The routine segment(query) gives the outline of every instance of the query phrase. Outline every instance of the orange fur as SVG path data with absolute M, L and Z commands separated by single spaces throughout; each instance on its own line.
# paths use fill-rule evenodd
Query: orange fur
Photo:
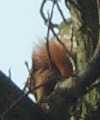
M 33 82 L 34 84 L 32 85 L 37 86 L 43 84 L 46 82 L 48 82 L 45 85 L 36 90 L 34 94 L 35 94 L 37 101 L 40 102 L 44 97 L 49 95 L 52 91 L 58 79 L 59 80 L 60 80 L 64 78 L 67 78 L 73 75 L 73 66 L 63 46 L 57 42 L 55 41 L 51 41 L 49 45 L 49 47 L 51 59 L 53 65 L 51 66 L 49 61 L 48 52 L 45 44 L 43 44 L 45 45 L 39 48 L 33 53 L 32 58 L 32 73 L 31 80 L 35 81 Z

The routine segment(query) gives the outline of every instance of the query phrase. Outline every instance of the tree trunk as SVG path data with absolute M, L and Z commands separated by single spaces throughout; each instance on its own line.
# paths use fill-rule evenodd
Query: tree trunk
M 98 77 L 99 79 L 100 71 L 100 47 L 97 48 L 98 45 L 100 41 L 99 40 L 99 18 L 97 1 L 95 0 L 65 0 L 71 14 L 72 23 L 73 31 L 73 37 L 74 37 L 78 47 L 77 48 L 77 67 L 78 73 L 75 77 L 59 82 L 51 95 L 45 100 L 44 99 L 44 104 L 45 108 L 43 109 L 51 116 L 56 120 L 77 119 L 75 120 L 82 119 L 82 120 L 86 119 L 87 111 L 87 107 L 84 107 L 84 105 L 88 103 L 84 102 L 82 102 L 87 100 L 87 96 L 84 95 L 87 93 L 87 88 L 88 88 L 94 83 Z M 94 92 L 94 96 L 98 95 L 97 94 L 97 91 L 93 90 L 89 95 Z M 49 107 L 49 109 L 47 109 L 48 107 L 45 106 L 50 106 Z M 89 100 L 90 100 L 89 96 L 88 99 Z M 91 117 L 89 118 L 87 117 L 89 119 L 91 119 Z M 97 51 L 97 52 L 94 51 L 98 50 Z M 74 110 L 77 109 L 79 110 Z

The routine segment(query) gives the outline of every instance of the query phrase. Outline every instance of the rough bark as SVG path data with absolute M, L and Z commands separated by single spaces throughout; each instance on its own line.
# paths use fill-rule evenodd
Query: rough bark
M 86 94 L 89 87 L 99 78 L 100 72 L 100 60 L 99 33 L 99 17 L 98 12 L 97 1 L 95 0 L 66 0 L 66 2 L 70 2 L 67 4 L 71 14 L 73 30 L 74 37 L 76 41 L 78 46 L 77 53 L 77 63 L 78 73 L 76 76 L 76 77 L 69 78 L 69 80 L 65 80 L 58 83 L 55 89 L 51 95 L 46 99 L 43 102 L 43 106 L 45 111 L 53 118 L 59 120 L 65 120 L 70 117 L 70 112 L 73 108 L 73 106 L 76 106 L 80 99 L 82 97 Z M 97 46 L 98 43 L 98 48 Z

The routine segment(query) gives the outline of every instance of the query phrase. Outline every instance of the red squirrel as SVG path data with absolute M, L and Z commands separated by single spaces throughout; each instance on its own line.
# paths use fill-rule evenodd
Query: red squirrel
M 72 51 L 69 50 L 70 46 L 68 49 L 68 45 L 66 42 L 67 45 L 65 45 L 66 48 L 69 53 L 67 53 L 64 47 L 59 42 L 55 41 L 50 41 L 49 44 L 49 53 L 51 58 L 49 59 L 48 51 L 46 45 L 47 44 L 44 44 L 40 47 L 35 50 L 32 55 L 32 67 L 30 77 L 30 84 L 29 88 L 31 86 L 35 87 L 40 85 L 40 87 L 34 91 L 32 91 L 36 98 L 37 102 L 41 102 L 42 99 L 50 94 L 53 90 L 58 80 L 61 80 L 65 78 L 68 78 L 73 75 L 74 71 L 73 66 L 73 64 L 71 60 L 73 55 Z

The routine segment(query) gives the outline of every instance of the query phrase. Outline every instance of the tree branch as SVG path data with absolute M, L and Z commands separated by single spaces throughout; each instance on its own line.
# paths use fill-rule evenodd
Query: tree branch
M 0 71 L 0 120 L 34 120 L 32 119 L 39 120 L 47 120 L 48 117 L 40 110 L 39 106 L 38 106 L 29 99 L 23 92 L 24 91 L 22 91 L 4 74 Z M 20 97 L 21 99 L 18 102 L 18 100 Z M 15 103 L 17 104 L 14 104 Z
M 79 73 L 77 76 L 73 77 L 68 80 L 58 82 L 57 85 L 52 93 L 47 98 L 43 100 L 43 107 L 44 111 L 48 113 L 51 117 L 52 118 L 56 120 L 64 120 L 68 118 L 69 116 L 68 112 L 69 113 L 72 107 L 73 106 L 78 102 L 80 98 L 84 96 L 89 88 L 100 76 L 100 54 L 99 27 L 99 18 L 98 13 L 97 4 L 95 0 L 84 0 L 86 1 L 80 0 L 65 0 L 70 3 L 67 5 L 71 8 L 69 9 L 71 14 L 74 30 L 74 36 L 76 40 L 76 41 L 81 42 L 77 54 L 81 52 L 82 53 L 83 53 L 85 57 L 87 57 L 85 51 L 85 46 L 84 49 L 82 48 L 85 43 L 83 42 L 87 42 L 88 43 L 87 50 L 90 50 L 89 53 L 89 56 L 93 59 L 88 59 L 88 60 L 82 56 L 79 56 L 77 61 L 79 65 L 80 68 L 81 64 L 83 66 L 79 69 Z M 82 64 L 81 61 L 82 59 L 85 59 Z M 97 48 L 97 43 L 99 44 Z M 90 53 L 90 51 L 91 51 L 93 52 Z

